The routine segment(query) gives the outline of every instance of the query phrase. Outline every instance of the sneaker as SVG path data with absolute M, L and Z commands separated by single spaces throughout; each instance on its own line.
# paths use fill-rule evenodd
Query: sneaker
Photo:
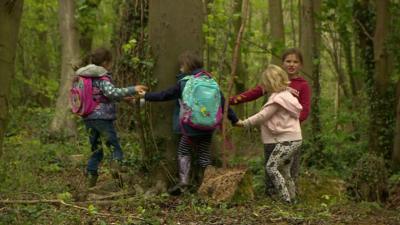
M 182 194 L 188 190 L 189 185 L 185 184 L 177 183 L 179 184 L 177 184 L 169 189 L 168 188 L 168 192 L 170 195 L 177 196 L 178 196 Z
M 96 174 L 92 174 L 88 173 L 87 176 L 87 184 L 88 188 L 92 188 L 92 187 L 96 186 L 97 181 L 98 177 L 98 175 Z

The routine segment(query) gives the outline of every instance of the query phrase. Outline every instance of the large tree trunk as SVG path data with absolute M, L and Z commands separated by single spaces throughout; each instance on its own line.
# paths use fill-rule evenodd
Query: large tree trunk
M 373 51 L 375 70 L 374 69 L 372 91 L 370 96 L 371 102 L 371 114 L 369 133 L 370 134 L 369 141 L 369 149 L 383 155 L 389 159 L 392 152 L 393 143 L 391 142 L 393 137 L 390 129 L 391 125 L 388 121 L 392 121 L 392 115 L 393 111 L 387 109 L 391 109 L 395 110 L 395 103 L 389 100 L 392 93 L 388 90 L 391 70 L 391 66 L 389 60 L 389 53 L 387 47 L 387 41 L 388 43 L 390 29 L 389 28 L 390 21 L 389 0 L 380 0 L 375 2 L 376 6 L 376 24 L 373 39 Z
M 279 65 L 281 64 L 281 61 L 280 56 L 281 50 L 285 48 L 285 42 L 284 27 L 282 9 L 282 4 L 281 0 L 269 0 L 269 18 L 271 33 L 271 40 L 270 40 L 272 47 L 271 49 L 275 49 L 278 51 L 273 51 L 273 53 L 271 61 L 272 64 Z
M 321 2 L 318 0 L 301 0 L 300 18 L 300 43 L 301 49 L 304 55 L 304 63 L 303 70 L 306 76 L 308 76 L 312 81 L 312 106 L 311 123 L 313 131 L 312 138 L 312 142 L 315 147 L 315 154 L 313 154 L 316 160 L 321 160 L 324 146 L 320 136 L 322 132 L 320 117 L 320 99 L 321 95 L 320 78 L 320 33 L 317 31 L 319 24 L 315 14 L 320 12 Z
M 177 60 L 179 54 L 186 50 L 190 50 L 202 55 L 203 40 L 202 31 L 202 24 L 204 17 L 202 7 L 202 1 L 198 0 L 189 1 L 183 0 L 151 0 L 149 6 L 149 30 L 150 40 L 156 63 L 154 70 L 155 78 L 159 81 L 155 90 L 162 90 L 168 88 L 176 83 L 176 75 L 179 70 Z M 176 162 L 175 160 L 176 156 L 177 142 L 171 134 L 172 130 L 172 117 L 175 101 L 161 103 L 155 103 L 152 105 L 153 125 L 154 134 L 160 144 L 158 145 L 160 153 L 165 153 L 165 157 L 169 168 L 175 168 Z M 162 180 L 166 181 L 166 171 L 161 170 L 159 174 Z
M 76 125 L 74 120 L 70 111 L 68 99 L 69 90 L 74 73 L 73 66 L 78 65 L 79 63 L 79 45 L 75 23 L 74 11 L 75 9 L 75 4 L 73 0 L 59 0 L 59 13 L 60 29 L 62 45 L 62 58 L 61 73 L 60 86 L 56 106 L 55 115 L 50 126 L 50 132 L 53 134 L 65 134 L 68 136 L 74 136 L 76 133 Z
M 0 92 L 0 157 L 2 156 L 3 150 L 3 140 L 8 120 L 9 100 L 10 89 L 11 81 L 14 77 L 15 69 L 15 60 L 17 43 L 19 27 L 22 13 L 23 0 L 6 1 L 2 0 L 0 4 L 0 74 L 1 85 Z

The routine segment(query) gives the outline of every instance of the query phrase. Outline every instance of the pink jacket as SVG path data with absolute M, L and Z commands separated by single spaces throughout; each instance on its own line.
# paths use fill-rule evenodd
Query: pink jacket
M 299 117 L 302 107 L 298 100 L 287 90 L 276 93 L 272 93 L 267 102 L 260 111 L 256 114 L 243 121 L 245 127 L 257 125 L 261 125 L 261 137 L 264 144 L 300 140 L 302 139 L 301 129 L 299 119 Z

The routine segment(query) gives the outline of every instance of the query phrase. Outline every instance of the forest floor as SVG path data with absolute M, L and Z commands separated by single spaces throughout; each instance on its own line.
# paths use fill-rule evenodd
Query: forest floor
M 299 200 L 296 204 L 288 205 L 271 199 L 263 194 L 262 154 L 251 155 L 246 161 L 253 174 L 253 184 L 255 192 L 255 199 L 242 202 L 213 203 L 201 198 L 195 193 L 187 193 L 177 198 L 164 193 L 153 194 L 140 180 L 153 179 L 144 173 L 140 175 L 128 172 L 126 182 L 122 189 L 117 187 L 111 177 L 107 165 L 103 165 L 97 188 L 90 190 L 86 188 L 83 172 L 85 161 L 89 154 L 89 148 L 85 135 L 80 141 L 73 142 L 62 139 L 56 140 L 49 140 L 46 128 L 47 111 L 33 113 L 27 124 L 20 124 L 24 117 L 12 119 L 9 131 L 6 135 L 3 159 L 0 163 L 0 224 L 100 224 L 180 224 L 184 225 L 217 224 L 223 225 L 228 224 L 350 224 L 386 224 L 391 225 L 400 224 L 400 185 L 392 187 L 391 195 L 388 202 L 384 204 L 373 202 L 356 202 L 347 197 L 345 181 L 332 173 L 314 169 L 303 169 L 299 182 Z M 131 159 L 138 147 L 127 139 L 132 138 L 120 133 L 127 160 Z M 71 157 L 83 153 L 83 160 Z M 137 161 L 131 160 L 132 172 Z

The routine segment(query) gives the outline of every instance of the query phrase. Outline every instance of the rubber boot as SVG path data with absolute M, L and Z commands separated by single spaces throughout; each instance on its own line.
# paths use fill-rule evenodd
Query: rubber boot
M 182 193 L 186 192 L 189 186 L 189 181 L 191 162 L 191 156 L 178 156 L 179 177 L 180 180 L 179 183 L 174 186 L 167 191 L 171 195 L 177 196 L 182 194 Z
M 202 183 L 204 178 L 204 174 L 207 167 L 205 167 L 199 166 L 197 169 L 196 179 L 198 186 L 199 187 L 200 187 Z

